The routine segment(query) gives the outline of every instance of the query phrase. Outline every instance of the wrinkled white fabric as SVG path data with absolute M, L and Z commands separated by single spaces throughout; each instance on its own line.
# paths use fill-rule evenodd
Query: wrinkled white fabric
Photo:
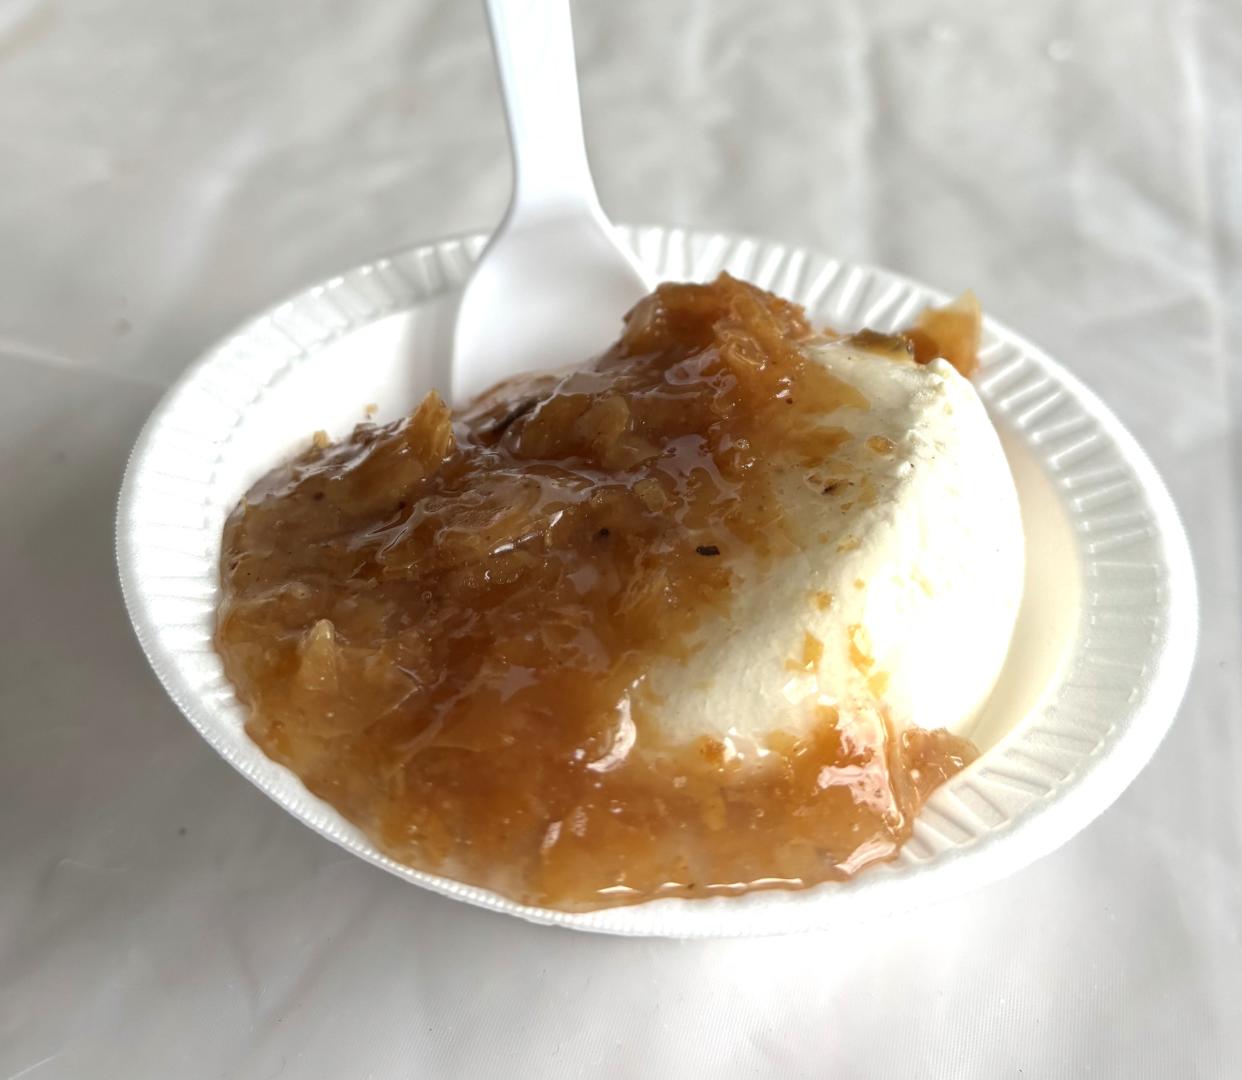
M 1227 0 L 1106 0 L 1018 5 L 947 0 L 756 4 L 735 0 L 574 4 L 589 139 L 603 202 L 616 217 L 751 232 L 885 265 L 952 290 L 973 285 L 989 311 L 1042 344 L 1103 396 L 1149 451 L 1177 498 L 1195 550 L 1204 606 L 1199 662 L 1183 711 L 1151 766 L 1108 813 L 1057 854 L 968 899 L 855 932 L 772 940 L 679 943 L 598 938 L 533 927 L 432 896 L 353 859 L 285 815 L 213 754 L 164 697 L 128 631 L 110 554 L 113 504 L 129 445 L 160 392 L 203 347 L 259 306 L 382 250 L 496 221 L 507 197 L 508 161 L 482 17 L 475 3 L 362 0 L 12 0 L 0 5 L 0 812 L 0 1077 L 938 1076 L 1242 1076 L 1242 689 L 1238 517 L 1242 504 L 1242 13 Z

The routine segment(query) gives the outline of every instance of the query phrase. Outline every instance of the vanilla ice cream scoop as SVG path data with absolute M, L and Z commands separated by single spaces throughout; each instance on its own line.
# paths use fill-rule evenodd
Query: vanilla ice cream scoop
M 798 550 L 776 561 L 737 560 L 731 609 L 701 626 L 701 645 L 685 663 L 663 661 L 649 676 L 661 706 L 651 714 L 672 743 L 708 736 L 724 740 L 757 740 L 777 729 L 803 734 L 827 706 L 848 717 L 873 717 L 885 709 L 895 730 L 917 727 L 967 734 L 996 681 L 1007 652 L 1022 594 L 1024 557 L 1023 532 L 1015 487 L 997 435 L 972 385 L 945 360 L 922 365 L 859 348 L 847 340 L 808 347 L 808 354 L 867 398 L 869 409 L 839 408 L 821 418 L 824 425 L 844 428 L 850 435 L 824 467 L 790 467 L 783 472 L 778 493 L 786 523 L 797 532 Z
M 225 524 L 216 644 L 242 699 L 252 704 L 247 732 L 400 859 L 543 904 L 598 906 L 676 892 L 689 897 L 774 880 L 802 885 L 853 872 L 898 850 L 925 795 L 972 757 L 965 734 L 1003 663 L 1022 585 L 1022 531 L 1013 484 L 995 432 L 971 386 L 946 360 L 958 338 L 928 318 L 902 336 L 816 337 L 800 308 L 725 274 L 709 285 L 666 283 L 630 310 L 617 344 L 582 368 L 507 382 L 456 415 L 432 392 L 409 417 L 315 445 L 255 483 Z M 936 317 L 977 329 L 978 313 L 967 303 Z

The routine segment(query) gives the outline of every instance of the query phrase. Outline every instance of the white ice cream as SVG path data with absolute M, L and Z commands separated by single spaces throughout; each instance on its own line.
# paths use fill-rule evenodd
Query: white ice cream
M 839 343 L 815 347 L 810 353 L 868 398 L 869 410 L 842 408 L 824 417 L 825 424 L 847 429 L 853 437 L 835 454 L 831 469 L 790 468 L 780 495 L 803 544 L 802 552 L 769 564 L 741 566 L 731 612 L 703 627 L 704 644 L 687 663 L 664 666 L 652 672 L 651 685 L 662 701 L 655 713 L 667 737 L 677 742 L 701 736 L 752 739 L 777 728 L 796 732 L 815 722 L 816 704 L 836 707 L 843 716 L 873 717 L 885 706 L 897 730 L 915 726 L 966 734 L 993 687 L 1006 655 L 1021 597 L 1024 565 L 1023 533 L 1015 487 L 996 433 L 972 385 L 944 360 L 924 366 L 892 360 Z M 819 662 L 805 665 L 807 634 L 823 644 Z

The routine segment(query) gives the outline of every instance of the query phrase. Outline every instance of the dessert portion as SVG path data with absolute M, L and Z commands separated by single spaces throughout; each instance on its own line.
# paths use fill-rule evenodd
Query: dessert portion
M 583 910 L 662 896 L 691 897 L 841 879 L 898 851 L 923 800 L 976 754 L 965 734 L 1000 670 L 1020 599 L 1023 553 L 1016 494 L 995 433 L 969 383 L 980 319 L 972 298 L 924 316 L 904 335 L 814 333 L 799 308 L 725 274 L 711 285 L 664 284 L 627 314 L 621 340 L 585 368 L 506 382 L 455 415 L 432 393 L 409 418 L 382 427 L 364 423 L 338 445 L 324 439 L 256 484 L 225 524 L 216 646 L 249 716 L 249 735 L 399 861 L 543 906 Z

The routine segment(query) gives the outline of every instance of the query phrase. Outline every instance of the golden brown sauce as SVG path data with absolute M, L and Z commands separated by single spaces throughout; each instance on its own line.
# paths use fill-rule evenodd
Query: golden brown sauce
M 979 302 L 972 292 L 967 291 L 951 303 L 941 308 L 928 308 L 921 312 L 914 326 L 903 333 L 917 362 L 927 363 L 938 357 L 944 357 L 965 377 L 970 378 L 977 369 L 982 328 Z
M 628 315 L 620 342 L 584 370 L 503 385 L 455 418 L 434 394 L 409 418 L 381 427 L 364 423 L 339 445 L 317 444 L 258 483 L 226 523 L 216 645 L 249 715 L 249 735 L 400 861 L 546 906 L 581 910 L 666 895 L 697 896 L 773 885 L 802 886 L 843 876 L 897 852 L 925 795 L 974 756 L 970 744 L 941 732 L 890 735 L 882 715 L 842 716 L 825 707 L 806 738 L 777 733 L 749 754 L 730 754 L 719 740 L 662 744 L 646 679 L 652 664 L 690 656 L 701 620 L 728 615 L 735 560 L 775 561 L 794 547 L 771 488 L 781 469 L 829 460 L 848 435 L 819 421 L 832 408 L 867 408 L 860 395 L 798 350 L 811 331 L 799 308 L 724 275 L 712 285 L 663 285 Z M 823 646 L 809 634 L 796 664 L 814 671 Z

